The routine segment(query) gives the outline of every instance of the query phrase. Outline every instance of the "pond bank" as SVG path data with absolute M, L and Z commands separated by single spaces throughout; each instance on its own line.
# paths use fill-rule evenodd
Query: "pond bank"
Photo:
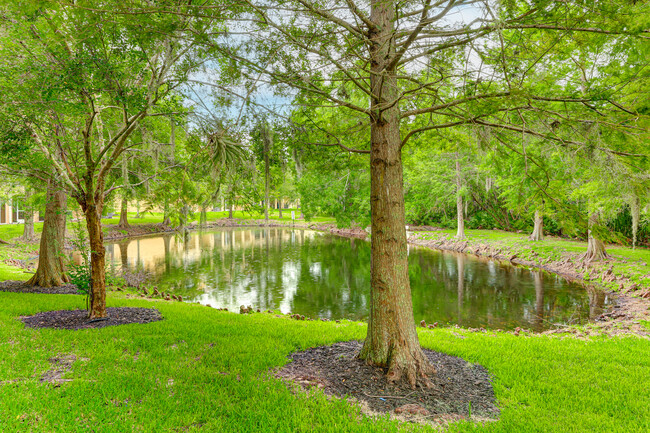
M 612 255 L 609 261 L 601 263 L 585 263 L 580 259 L 582 246 L 578 243 L 553 237 L 541 242 L 530 242 L 525 235 L 494 231 L 478 231 L 468 230 L 468 239 L 458 242 L 444 230 L 437 230 L 430 227 L 409 227 L 409 244 L 426 248 L 464 253 L 488 258 L 530 268 L 538 268 L 607 292 L 616 298 L 616 305 L 609 311 L 601 315 L 596 322 L 585 326 L 569 326 L 544 332 L 549 333 L 571 332 L 580 335 L 599 333 L 615 334 L 622 333 L 631 333 L 639 335 L 649 335 L 650 315 L 648 311 L 650 279 L 642 278 L 646 261 Z M 298 222 L 294 224 L 272 220 L 268 222 L 268 227 L 290 227 L 322 231 L 340 236 L 365 239 L 368 234 L 361 228 L 357 227 L 341 229 L 332 224 Z M 266 226 L 265 220 L 255 219 L 221 219 L 208 223 L 204 228 Z M 108 241 L 133 236 L 111 230 L 118 236 L 106 236 Z M 153 228 L 140 227 L 137 233 L 154 234 Z M 171 228 L 158 225 L 161 229 L 159 233 L 173 231 Z M 199 229 L 198 225 L 192 224 L 187 229 Z M 622 248 L 609 248 L 616 253 Z
M 639 335 L 650 335 L 650 278 L 648 264 L 643 258 L 642 253 L 636 254 L 639 259 L 611 254 L 608 261 L 588 263 L 581 259 L 583 252 L 579 243 L 557 238 L 548 238 L 543 241 L 531 241 L 524 235 L 512 233 L 481 230 L 469 231 L 467 239 L 457 240 L 448 232 L 441 230 L 433 232 L 412 232 L 409 237 L 409 244 L 434 249 L 463 253 L 508 262 L 514 265 L 540 269 L 577 281 L 615 295 L 617 303 L 612 310 L 603 314 L 593 323 L 586 326 L 581 331 L 576 327 L 569 327 L 545 332 L 550 333 L 558 332 L 597 333 L 603 332 L 608 334 L 631 333 Z M 614 247 L 610 249 L 618 253 L 623 249 Z
M 581 335 L 587 333 L 633 333 L 639 335 L 648 335 L 650 322 L 648 308 L 650 301 L 643 296 L 648 296 L 649 279 L 640 278 L 648 265 L 644 260 L 613 255 L 609 262 L 586 264 L 580 260 L 581 244 L 551 237 L 541 242 L 530 242 L 524 235 L 494 231 L 467 230 L 468 239 L 461 241 L 454 240 L 452 235 L 444 230 L 432 231 L 432 227 L 410 227 L 409 244 L 436 250 L 452 251 L 495 259 L 530 268 L 539 268 L 572 280 L 577 280 L 616 295 L 618 305 L 599 317 L 596 323 L 581 327 L 571 326 L 545 332 L 573 332 Z M 175 228 L 158 223 L 148 224 L 134 224 L 125 230 L 113 225 L 106 226 L 105 240 L 110 241 L 156 234 L 175 232 Z M 366 238 L 367 234 L 362 228 L 337 228 L 335 224 L 298 222 L 294 223 L 270 220 L 268 227 L 291 227 L 321 231 L 345 237 Z M 264 219 L 220 219 L 209 222 L 204 228 L 195 223 L 188 226 L 188 230 L 209 229 L 224 227 L 257 227 L 267 225 Z M 7 265 L 29 269 L 29 261 L 22 261 L 12 258 L 4 260 Z M 37 249 L 38 245 L 34 243 L 22 246 Z M 22 247 L 20 241 L 14 248 Z M 3 249 L 12 247 L 4 244 Z

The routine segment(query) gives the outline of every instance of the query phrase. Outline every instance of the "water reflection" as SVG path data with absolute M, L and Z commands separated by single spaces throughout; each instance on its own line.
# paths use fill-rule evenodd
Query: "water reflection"
M 188 233 L 184 235 L 166 235 L 122 241 L 107 246 L 107 255 L 113 269 L 143 269 L 151 275 L 153 283 L 164 290 L 180 294 L 186 299 L 236 311 L 243 304 L 263 309 L 278 309 L 285 313 L 290 311 L 308 316 L 335 319 L 344 318 L 366 320 L 368 312 L 370 261 L 370 243 L 355 239 L 347 239 L 312 231 L 277 228 L 234 228 L 217 231 Z M 532 271 L 462 254 L 443 253 L 419 248 L 410 248 L 409 261 L 415 317 L 417 321 L 457 324 L 462 326 L 510 329 L 518 326 L 542 330 L 560 323 L 581 323 L 600 314 L 608 300 L 603 292 L 585 289 L 560 277 L 538 271 Z

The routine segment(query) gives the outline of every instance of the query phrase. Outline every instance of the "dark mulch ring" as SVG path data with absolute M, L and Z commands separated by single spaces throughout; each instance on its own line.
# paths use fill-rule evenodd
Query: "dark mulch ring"
M 77 287 L 73 284 L 68 284 L 56 287 L 45 287 L 28 285 L 25 281 L 2 281 L 0 284 L 0 291 L 23 293 L 53 294 L 78 294 Z
M 392 417 L 404 420 L 442 424 L 470 418 L 474 421 L 485 421 L 498 419 L 500 412 L 496 405 L 494 393 L 487 370 L 482 366 L 470 363 L 460 358 L 429 350 L 423 350 L 438 372 L 430 377 L 433 384 L 431 388 L 388 385 L 386 378 L 386 370 L 371 366 L 356 358 L 363 344 L 358 341 L 336 343 L 331 346 L 323 346 L 290 355 L 292 361 L 277 372 L 277 376 L 300 384 L 303 389 L 315 387 L 322 389 L 326 394 L 340 397 L 347 396 L 359 401 L 364 412 L 370 415 L 390 413 Z
M 136 323 L 143 324 L 158 321 L 164 319 L 158 310 L 151 308 L 119 307 L 112 308 L 107 308 L 107 318 L 97 319 L 92 320 L 88 318 L 88 312 L 85 310 L 64 310 L 50 311 L 38 313 L 32 316 L 26 316 L 19 318 L 24 322 L 26 327 L 37 328 L 49 328 L 75 330 L 81 329 L 98 328 Z

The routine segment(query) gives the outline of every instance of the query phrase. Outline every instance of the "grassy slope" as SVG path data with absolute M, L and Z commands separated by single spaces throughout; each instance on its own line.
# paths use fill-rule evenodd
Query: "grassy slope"
M 0 431 L 69 432 L 100 431 L 120 432 L 143 431 L 231 431 L 236 432 L 271 431 L 285 432 L 398 431 L 398 423 L 360 418 L 356 410 L 337 399 L 325 399 L 319 392 L 309 397 L 289 391 L 282 383 L 268 376 L 269 369 L 285 364 L 287 354 L 296 349 L 364 337 L 366 326 L 355 323 L 296 322 L 263 314 L 242 316 L 195 305 L 109 298 L 109 305 L 157 306 L 166 320 L 148 325 L 130 325 L 97 330 L 65 331 L 25 329 L 14 317 L 44 310 L 81 307 L 82 297 L 0 293 Z M 470 333 L 451 329 L 420 331 L 422 345 L 483 364 L 494 375 L 496 393 L 502 409 L 502 421 L 479 426 L 458 423 L 451 431 L 477 432 L 644 432 L 650 429 L 650 341 L 637 338 L 601 338 L 588 341 L 547 336 L 519 337 L 510 334 Z M 73 353 L 79 358 L 64 376 L 71 381 L 56 387 L 38 380 L 50 366 L 48 358 Z
M 511 254 L 516 253 L 519 258 L 530 260 L 540 260 L 547 259 L 558 261 L 568 256 L 576 257 L 586 252 L 587 246 L 586 242 L 570 240 L 554 237 L 548 237 L 539 242 L 528 241 L 528 235 L 501 231 L 481 230 L 466 230 L 466 235 L 470 245 L 487 244 L 506 250 Z M 650 287 L 650 249 L 644 248 L 634 249 L 616 245 L 609 245 L 605 250 L 615 259 L 602 265 L 607 268 L 612 267 L 614 274 L 627 276 L 632 284 L 637 284 L 643 287 Z M 455 236 L 455 230 L 443 230 L 434 232 L 426 232 L 421 234 L 422 238 L 437 240 L 445 237 L 449 239 Z M 614 290 L 618 289 L 618 283 L 606 283 L 592 274 L 592 280 Z

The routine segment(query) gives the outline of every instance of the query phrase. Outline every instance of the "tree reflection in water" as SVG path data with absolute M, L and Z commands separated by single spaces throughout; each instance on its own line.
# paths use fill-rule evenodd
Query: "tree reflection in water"
M 238 311 L 240 305 L 251 305 L 261 309 L 277 309 L 319 318 L 366 320 L 368 305 L 370 265 L 370 246 L 368 242 L 356 239 L 347 239 L 314 231 L 277 228 L 231 228 L 215 231 L 156 236 L 119 242 L 119 253 L 115 247 L 107 247 L 107 255 L 116 268 L 142 268 L 152 276 L 152 284 L 193 301 Z M 518 326 L 538 330 L 546 329 L 556 324 L 584 322 L 602 313 L 603 305 L 609 303 L 606 294 L 541 271 L 533 271 L 463 254 L 447 253 L 412 247 L 408 251 L 415 319 L 472 327 L 512 329 Z

